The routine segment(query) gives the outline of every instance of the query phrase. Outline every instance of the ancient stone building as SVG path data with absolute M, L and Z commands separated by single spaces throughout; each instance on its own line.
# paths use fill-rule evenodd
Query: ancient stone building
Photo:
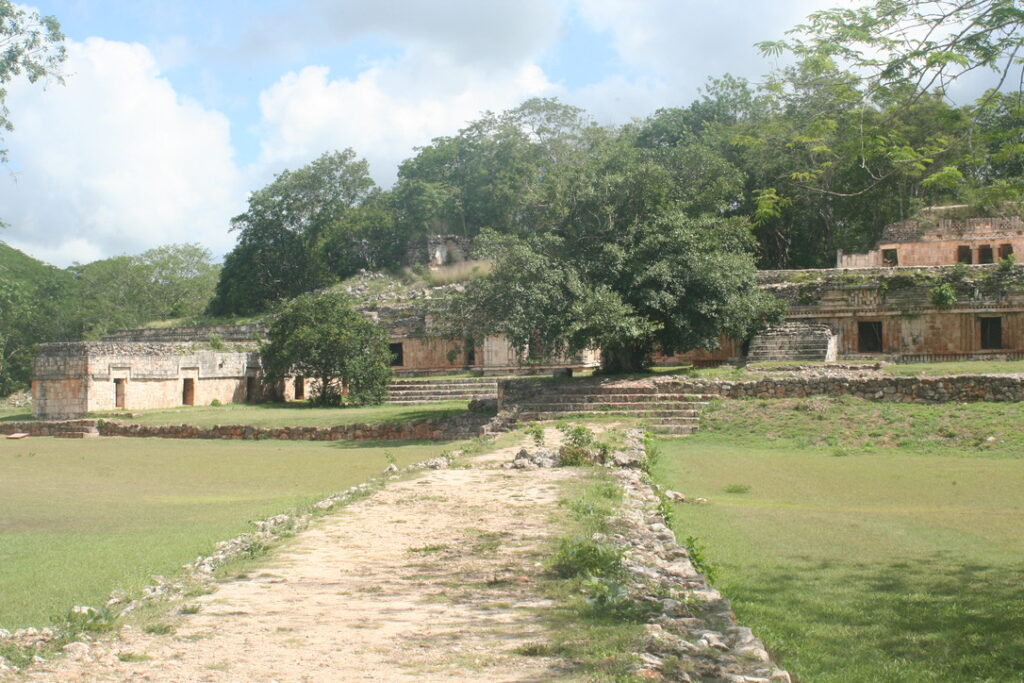
M 933 212 L 922 219 L 905 221 L 886 226 L 881 239 L 874 249 L 864 254 L 845 254 L 840 249 L 837 256 L 837 268 L 857 268 L 946 265 L 959 263 L 970 264 L 990 264 L 1024 250 L 1024 222 L 1019 217 L 958 219 L 943 217 L 941 212 Z
M 34 415 L 38 418 L 67 419 L 80 417 L 89 412 L 122 409 L 128 410 L 189 405 L 208 405 L 215 400 L 226 403 L 254 400 L 262 397 L 259 357 L 254 344 L 234 346 L 230 349 L 214 349 L 199 343 L 106 341 L 42 344 L 34 365 L 32 386 Z

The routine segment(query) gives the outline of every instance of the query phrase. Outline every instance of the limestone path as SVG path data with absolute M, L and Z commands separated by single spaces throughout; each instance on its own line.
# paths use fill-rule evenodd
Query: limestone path
M 200 607 L 196 614 L 173 617 L 174 635 L 153 635 L 125 628 L 119 638 L 73 647 L 69 655 L 32 668 L 24 678 L 31 681 L 498 681 L 546 681 L 572 676 L 566 664 L 556 659 L 518 655 L 515 648 L 545 638 L 546 627 L 536 613 L 547 604 L 536 587 L 564 480 L 581 475 L 574 469 L 511 470 L 499 469 L 517 448 L 508 448 L 474 460 L 471 468 L 430 471 L 410 480 L 392 482 L 382 491 L 325 518 L 297 536 L 249 576 L 218 585 L 216 592 L 192 601 Z M 147 661 L 120 661 L 144 657 Z

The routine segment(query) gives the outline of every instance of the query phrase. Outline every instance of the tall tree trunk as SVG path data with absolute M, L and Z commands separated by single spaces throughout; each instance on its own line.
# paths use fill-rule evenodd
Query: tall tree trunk
M 601 370 L 603 374 L 614 374 L 643 372 L 650 366 L 652 349 L 650 343 L 634 343 L 606 347 L 602 349 L 601 360 Z

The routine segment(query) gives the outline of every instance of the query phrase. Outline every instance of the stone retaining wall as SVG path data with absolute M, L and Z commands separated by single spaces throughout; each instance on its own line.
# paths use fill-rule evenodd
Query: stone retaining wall
M 0 422 L 0 434 L 26 433 L 32 436 L 58 436 L 75 427 L 96 427 L 102 436 L 248 440 L 272 439 L 289 440 L 330 441 L 350 440 L 359 441 L 382 440 L 450 440 L 476 437 L 491 419 L 489 415 L 469 413 L 451 418 L 400 423 L 343 425 L 328 427 L 257 427 L 249 425 L 217 425 L 210 427 L 201 427 L 194 425 L 143 425 L 113 420 L 77 420 L 46 422 Z
M 1024 375 L 969 375 L 934 377 L 857 377 L 831 375 L 825 376 L 768 378 L 748 381 L 734 381 L 672 377 L 619 381 L 604 379 L 599 381 L 583 380 L 568 382 L 551 381 L 503 380 L 498 384 L 499 410 L 514 411 L 519 404 L 549 400 L 568 394 L 589 395 L 591 399 L 600 402 L 600 394 L 613 388 L 640 393 L 681 393 L 714 395 L 724 398 L 797 398 L 819 395 L 848 395 L 869 400 L 927 403 L 991 401 L 1000 402 L 1016 402 L 1024 400 Z

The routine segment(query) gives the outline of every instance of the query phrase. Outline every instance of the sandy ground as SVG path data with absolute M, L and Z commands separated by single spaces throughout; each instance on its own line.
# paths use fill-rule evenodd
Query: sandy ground
M 500 470 L 518 448 L 510 448 L 472 460 L 470 468 L 430 471 L 410 480 L 392 482 L 383 491 L 325 518 L 278 550 L 256 571 L 218 585 L 216 592 L 191 601 L 199 607 L 197 614 L 173 616 L 173 635 L 151 635 L 136 629 L 122 629 L 120 637 L 73 648 L 65 657 L 34 667 L 25 678 L 34 681 L 548 681 L 570 675 L 565 661 L 515 654 L 516 647 L 545 639 L 545 626 L 536 613 L 547 604 L 536 588 L 563 482 L 580 474 L 574 469 Z M 146 657 L 146 661 L 120 661 Z

